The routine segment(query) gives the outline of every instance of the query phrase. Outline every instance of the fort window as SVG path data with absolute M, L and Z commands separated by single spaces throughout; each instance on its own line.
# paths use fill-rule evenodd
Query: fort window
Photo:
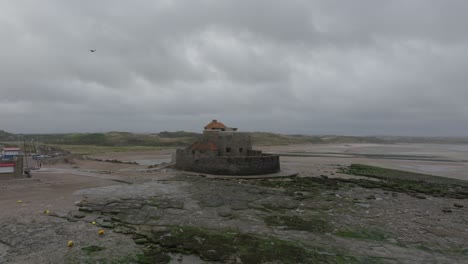
M 195 154 L 195 150 L 192 150 L 192 154 Z
M 231 148 L 229 147 L 227 147 L 226 150 L 226 152 L 229 152 L 227 153 L 231 152 Z
M 243 148 L 239 148 L 239 152 L 242 153 L 243 152 Z

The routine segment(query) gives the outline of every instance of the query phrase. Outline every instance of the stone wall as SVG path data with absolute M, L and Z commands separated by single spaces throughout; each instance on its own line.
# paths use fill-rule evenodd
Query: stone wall
M 252 150 L 251 139 L 249 135 L 245 133 L 235 132 L 219 132 L 218 137 L 216 141 L 219 148 L 219 156 L 246 156 L 248 151 Z
M 204 157 L 196 155 L 191 155 L 185 150 L 178 150 L 176 154 L 176 167 L 183 170 L 205 173 L 223 175 L 257 175 L 274 173 L 280 170 L 279 156 L 275 155 L 248 156 L 236 157 L 208 155 Z
M 194 162 L 198 160 L 213 160 L 216 158 L 217 152 L 213 151 L 194 151 L 187 149 L 183 150 L 181 149 L 177 149 L 176 154 L 176 167 L 180 169 L 186 170 L 190 170 L 193 166 Z

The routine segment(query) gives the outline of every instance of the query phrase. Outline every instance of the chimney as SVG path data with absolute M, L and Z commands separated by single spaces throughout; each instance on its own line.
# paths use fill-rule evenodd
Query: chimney
M 217 123 L 217 120 L 215 119 L 212 120 L 214 121 L 212 122 Z

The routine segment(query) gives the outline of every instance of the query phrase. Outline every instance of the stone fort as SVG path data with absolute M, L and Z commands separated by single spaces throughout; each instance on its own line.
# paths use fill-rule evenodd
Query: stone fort
M 225 175 L 255 175 L 275 173 L 280 170 L 279 155 L 270 155 L 264 154 L 260 151 L 252 149 L 251 139 L 249 134 L 240 132 L 235 128 L 226 127 L 223 123 L 214 120 L 205 126 L 201 139 L 185 149 L 178 149 L 176 152 L 176 168 L 189 171 L 212 174 Z

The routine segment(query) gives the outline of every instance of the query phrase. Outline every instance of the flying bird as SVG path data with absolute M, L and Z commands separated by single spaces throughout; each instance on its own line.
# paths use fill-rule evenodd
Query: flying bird
M 97 50 L 95 49 L 91 49 L 90 52 L 95 52 Z

